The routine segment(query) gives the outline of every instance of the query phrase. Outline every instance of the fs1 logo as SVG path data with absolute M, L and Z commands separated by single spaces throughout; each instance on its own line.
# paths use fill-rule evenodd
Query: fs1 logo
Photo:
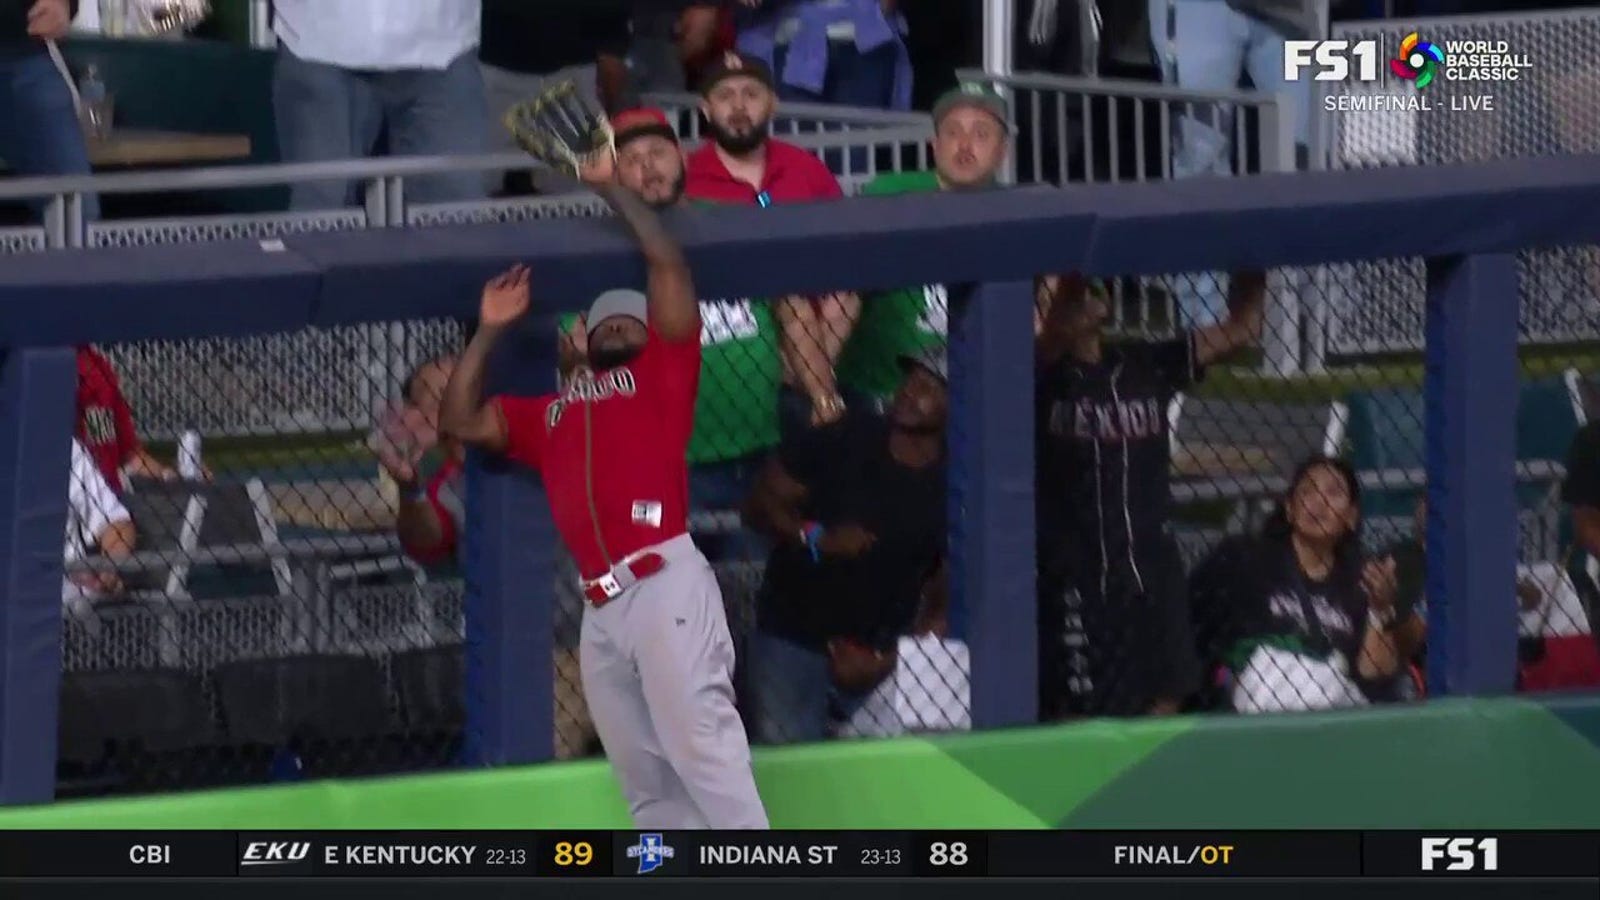
M 1299 81 L 1303 69 L 1315 65 L 1318 69 L 1312 79 L 1318 81 L 1343 81 L 1350 76 L 1350 59 L 1355 59 L 1357 80 L 1368 82 L 1379 80 L 1379 53 L 1377 40 L 1352 41 L 1340 40 L 1286 40 L 1284 44 L 1284 79 L 1291 82 Z
M 1423 837 L 1421 841 L 1421 867 L 1423 871 L 1436 871 L 1436 862 L 1449 860 L 1442 870 L 1453 872 L 1484 871 L 1496 871 L 1498 867 L 1498 839 L 1492 837 L 1477 839 L 1466 837 L 1445 838 L 1439 837 Z

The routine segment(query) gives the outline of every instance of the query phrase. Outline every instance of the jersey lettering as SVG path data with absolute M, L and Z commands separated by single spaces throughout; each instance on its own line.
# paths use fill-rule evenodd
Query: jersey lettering
M 948 295 L 944 284 L 924 285 L 923 292 L 924 307 L 917 321 L 917 328 L 923 333 L 943 336 L 948 333 Z
M 1351 635 L 1355 629 L 1355 624 L 1348 613 L 1330 603 L 1321 594 L 1310 597 L 1313 611 L 1323 632 L 1344 635 Z M 1284 593 L 1274 593 L 1269 600 L 1269 610 L 1274 617 L 1292 620 L 1302 632 L 1310 633 L 1312 629 L 1305 616 L 1303 607 L 1298 597 Z
M 637 392 L 637 380 L 628 367 L 621 367 L 604 373 L 598 377 L 587 370 L 581 372 L 574 378 L 563 396 L 558 402 L 598 402 L 617 396 L 630 397 Z
M 111 411 L 106 406 L 88 406 L 84 412 L 84 420 L 86 443 L 92 446 L 115 442 L 116 434 L 115 419 Z
M 1059 401 L 1052 407 L 1049 429 L 1057 437 L 1069 434 L 1078 440 L 1116 442 L 1157 437 L 1164 433 L 1166 422 L 1157 399 L 1144 399 L 1116 402 L 1101 402 L 1082 400 L 1070 405 Z
M 702 323 L 701 338 L 702 347 L 728 342 L 751 339 L 758 336 L 760 327 L 749 299 L 704 301 L 699 303 Z

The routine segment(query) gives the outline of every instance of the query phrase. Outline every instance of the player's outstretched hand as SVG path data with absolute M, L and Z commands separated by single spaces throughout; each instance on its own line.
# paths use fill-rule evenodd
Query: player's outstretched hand
M 486 284 L 482 294 L 480 306 L 480 320 L 482 325 L 492 327 L 504 326 L 522 316 L 529 308 L 529 268 L 525 265 L 519 264 L 492 279 Z
M 877 537 L 857 524 L 845 524 L 825 529 L 818 540 L 818 548 L 824 555 L 851 558 L 859 556 L 869 550 L 876 541 Z

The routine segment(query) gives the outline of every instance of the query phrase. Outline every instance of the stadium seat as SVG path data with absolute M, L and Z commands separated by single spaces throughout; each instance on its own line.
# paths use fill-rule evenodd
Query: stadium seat
M 211 712 L 199 679 L 185 672 L 152 670 L 64 673 L 61 684 L 59 756 L 72 762 L 95 762 L 119 745 L 130 745 L 150 751 L 169 751 L 205 744 L 215 739 Z
M 1175 522 L 1171 531 L 1188 568 L 1206 555 L 1227 534 L 1253 529 L 1278 499 L 1276 487 L 1268 487 L 1265 478 L 1289 473 L 1310 455 L 1335 453 L 1343 439 L 1346 414 L 1342 404 L 1243 400 L 1179 395 L 1168 405 L 1171 461 L 1181 483 L 1215 488 L 1221 497 L 1232 500 L 1232 511 L 1227 521 Z
M 1347 399 L 1349 425 L 1347 435 L 1351 463 L 1360 473 L 1380 473 L 1381 487 L 1364 487 L 1362 499 L 1363 515 L 1375 529 L 1393 524 L 1402 533 L 1413 515 L 1416 499 L 1426 487 L 1407 474 L 1426 466 L 1424 403 L 1422 389 L 1401 387 L 1353 391 Z M 1527 381 L 1520 389 L 1516 440 L 1518 461 L 1562 461 L 1578 424 L 1566 383 L 1560 378 Z M 1547 479 L 1518 482 L 1519 516 L 1524 524 L 1523 555 L 1528 560 L 1549 559 L 1559 552 L 1559 515 L 1551 496 L 1558 485 Z
M 1338 438 L 1342 436 L 1343 416 L 1337 406 L 1324 403 L 1304 403 L 1227 399 L 1196 396 L 1168 408 L 1169 421 L 1173 424 L 1176 439 L 1173 450 L 1175 457 L 1203 446 L 1249 447 L 1263 454 L 1275 470 L 1290 471 L 1308 456 L 1337 450 Z
M 359 738 L 385 733 L 390 727 L 388 696 L 381 667 L 370 658 L 343 656 L 298 656 L 285 658 L 234 662 L 219 666 L 213 673 L 228 736 L 236 742 L 280 746 L 299 740 Z
M 1347 398 L 1348 426 L 1346 435 L 1350 462 L 1359 473 L 1384 472 L 1380 487 L 1364 487 L 1362 494 L 1362 510 L 1364 518 L 1409 520 L 1413 515 L 1419 485 L 1400 474 L 1425 464 L 1425 428 L 1423 420 L 1423 396 L 1419 388 L 1400 387 L 1353 391 Z
M 415 732 L 459 729 L 465 722 L 464 686 L 465 682 L 464 648 L 457 645 L 405 651 L 392 656 L 390 663 L 391 674 L 408 730 Z
M 137 592 L 145 599 L 193 600 L 197 593 L 191 577 L 198 568 L 218 577 L 218 592 L 228 595 L 261 592 L 255 584 L 240 584 L 241 577 L 254 581 L 270 574 L 272 588 L 281 596 L 292 592 L 293 581 L 287 560 L 272 552 L 279 543 L 276 522 L 266 490 L 258 478 L 242 482 L 208 484 L 195 482 L 135 480 L 124 500 L 139 533 L 141 549 L 163 551 L 174 554 L 176 560 L 165 573 L 149 573 L 134 582 L 136 588 L 155 588 Z M 226 550 L 244 554 L 244 560 L 234 563 L 205 561 L 207 551 Z
M 466 722 L 465 697 L 465 662 L 463 645 L 455 644 L 396 653 L 390 660 L 389 669 L 405 725 L 404 732 L 384 741 L 376 750 L 376 765 L 397 771 L 452 764 L 460 757 Z
M 71 672 L 63 675 L 60 694 L 57 794 L 62 797 L 92 796 L 114 789 L 144 789 L 170 781 L 174 773 L 195 773 L 194 759 L 213 750 L 217 728 L 200 680 L 184 671 L 128 671 Z M 197 786 L 196 779 L 186 778 L 186 783 Z

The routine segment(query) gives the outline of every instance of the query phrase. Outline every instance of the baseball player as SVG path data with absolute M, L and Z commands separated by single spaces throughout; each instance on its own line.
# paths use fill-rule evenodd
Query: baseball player
M 686 452 L 692 428 L 701 362 L 699 306 L 685 257 L 653 211 L 631 191 L 614 184 L 615 157 L 605 149 L 580 167 L 580 177 L 605 199 L 634 234 L 647 260 L 647 291 L 612 289 L 595 299 L 586 317 L 588 367 L 576 371 L 560 395 L 483 397 L 485 361 L 500 336 L 529 306 L 529 271 L 520 265 L 490 281 L 482 294 L 480 329 L 464 350 L 448 383 L 441 412 L 441 429 L 470 445 L 501 454 L 541 472 L 557 529 L 579 568 L 586 604 L 580 636 L 580 668 L 590 713 L 638 828 L 765 829 L 769 823 L 754 781 L 745 729 L 735 706 L 731 679 L 735 657 L 718 583 L 687 531 Z
M 1102 291 L 1073 276 L 1044 279 L 1053 297 L 1039 342 L 1037 401 L 1041 707 L 1046 719 L 1072 714 L 1126 716 L 1174 712 L 1198 686 L 1199 668 L 1181 559 L 1167 531 L 1171 508 L 1167 406 L 1174 395 L 1202 378 L 1205 365 L 1258 340 L 1262 320 L 1265 276 L 1258 273 L 1235 275 L 1227 320 L 1162 342 L 1106 343 L 1101 335 L 1108 310 Z

